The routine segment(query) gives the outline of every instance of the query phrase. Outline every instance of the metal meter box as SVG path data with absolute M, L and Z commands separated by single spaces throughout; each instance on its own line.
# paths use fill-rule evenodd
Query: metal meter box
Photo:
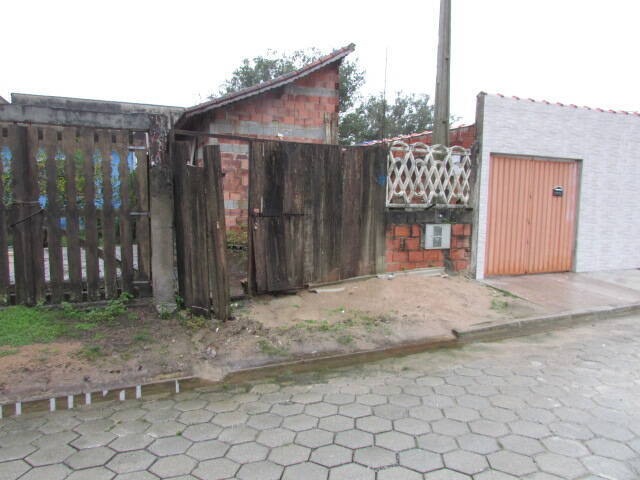
M 422 226 L 421 247 L 424 249 L 450 249 L 451 229 L 451 224 L 425 224 Z

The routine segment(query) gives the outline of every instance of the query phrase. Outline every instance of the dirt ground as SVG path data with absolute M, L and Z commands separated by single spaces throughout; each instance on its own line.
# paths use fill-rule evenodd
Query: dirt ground
M 376 349 L 386 347 L 420 342 L 435 338 L 453 338 L 452 329 L 480 323 L 533 316 L 542 312 L 542 307 L 460 276 L 442 276 L 398 275 L 391 278 L 377 278 L 326 287 L 327 293 L 300 292 L 296 294 L 260 297 L 234 304 L 236 319 L 219 328 L 217 332 L 209 332 L 200 339 L 201 343 L 216 351 L 216 358 L 196 364 L 195 372 L 202 377 L 215 380 L 236 369 L 253 367 L 271 362 Z
M 117 385 L 127 385 L 158 380 L 167 377 L 190 376 L 195 354 L 193 349 L 192 330 L 176 319 L 161 319 L 151 307 L 130 308 L 127 313 L 113 322 L 101 324 L 90 330 L 73 329 L 73 335 L 64 335 L 53 342 L 11 347 L 0 347 L 0 403 L 20 399 L 45 397 L 63 392 L 92 391 L 111 388 Z
M 76 392 L 101 390 L 171 378 L 195 375 L 207 380 L 218 381 L 235 371 L 291 360 L 371 350 L 452 337 L 452 329 L 479 323 L 532 316 L 541 313 L 542 307 L 460 276 L 442 276 L 398 275 L 392 278 L 378 278 L 344 283 L 326 288 L 329 292 L 302 291 L 296 294 L 258 297 L 232 304 L 234 319 L 223 323 L 192 316 L 183 311 L 170 318 L 161 319 L 152 307 L 130 308 L 125 315 L 90 330 L 73 329 L 73 335 L 65 335 L 52 342 L 15 347 L 0 347 L 0 404 L 20 399 L 39 398 Z

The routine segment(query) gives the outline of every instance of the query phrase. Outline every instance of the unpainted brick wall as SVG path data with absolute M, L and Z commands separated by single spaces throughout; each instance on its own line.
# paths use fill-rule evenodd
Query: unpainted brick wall
M 422 227 L 418 224 L 411 225 L 391 225 L 387 228 L 386 237 L 386 272 L 392 272 L 432 267 L 446 267 L 455 271 L 463 271 L 468 269 L 470 260 L 471 224 L 453 224 L 451 230 L 451 249 L 424 250 L 421 246 Z
M 213 111 L 209 120 L 208 130 L 212 133 L 226 133 L 263 139 L 284 140 L 308 143 L 331 143 L 332 139 L 326 136 L 337 126 L 339 73 L 337 64 L 332 64 L 317 71 L 286 86 L 220 108 Z M 211 139 L 210 144 L 220 143 L 222 167 L 225 176 L 223 182 L 226 224 L 227 229 L 241 229 L 246 227 L 248 218 L 249 160 L 247 142 L 222 139 L 218 141 Z M 323 95 L 312 95 L 318 91 Z M 247 133 L 247 129 L 252 129 L 252 133 Z

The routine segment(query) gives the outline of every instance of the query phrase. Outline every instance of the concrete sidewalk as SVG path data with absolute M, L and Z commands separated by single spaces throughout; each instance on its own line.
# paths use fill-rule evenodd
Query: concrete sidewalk
M 515 276 L 492 277 L 484 280 L 486 284 L 509 292 L 540 306 L 547 313 L 567 312 L 606 307 L 616 307 L 640 303 L 640 269 L 586 273 L 561 273 Z

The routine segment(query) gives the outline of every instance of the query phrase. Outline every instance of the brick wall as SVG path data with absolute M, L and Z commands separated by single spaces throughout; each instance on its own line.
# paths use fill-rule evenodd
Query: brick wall
M 447 250 L 426 250 L 420 247 L 422 227 L 416 223 L 409 225 L 391 225 L 387 228 L 386 237 L 386 272 L 392 272 L 432 267 L 444 267 L 456 271 L 463 271 L 469 267 L 470 257 L 471 224 L 453 224 L 451 230 L 451 248 Z
M 211 133 L 221 133 L 267 139 L 284 140 L 319 144 L 336 142 L 338 114 L 338 87 L 339 77 L 338 64 L 334 63 L 288 85 L 214 110 L 206 120 L 204 127 Z M 249 178 L 248 161 L 248 143 L 223 139 L 209 139 L 210 144 L 220 143 L 222 168 L 225 175 L 223 183 L 227 229 L 241 229 L 247 225 L 248 189 Z

